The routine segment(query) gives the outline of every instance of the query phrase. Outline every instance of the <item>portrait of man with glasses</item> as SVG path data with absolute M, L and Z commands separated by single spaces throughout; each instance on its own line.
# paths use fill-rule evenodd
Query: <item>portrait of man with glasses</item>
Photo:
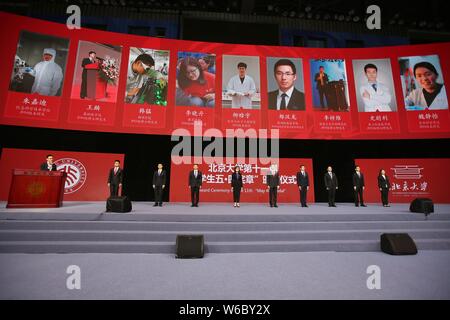
M 294 63 L 289 59 L 280 59 L 274 64 L 273 73 L 278 89 L 268 92 L 269 110 L 305 110 L 305 100 L 304 93 L 295 88 L 297 77 L 297 69 Z

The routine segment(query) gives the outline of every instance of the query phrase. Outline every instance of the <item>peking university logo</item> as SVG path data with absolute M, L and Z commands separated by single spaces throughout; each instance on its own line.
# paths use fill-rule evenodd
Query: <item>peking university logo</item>
M 69 194 L 73 193 L 79 190 L 83 186 L 86 181 L 87 177 L 87 172 L 85 166 L 79 161 L 75 159 L 71 158 L 64 158 L 56 160 L 55 162 L 58 171 L 63 171 L 67 173 L 67 176 L 65 184 L 65 189 L 64 193 Z

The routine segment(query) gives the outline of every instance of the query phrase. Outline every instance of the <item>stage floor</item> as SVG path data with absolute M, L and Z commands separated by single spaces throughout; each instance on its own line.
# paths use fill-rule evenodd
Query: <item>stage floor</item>
M 424 214 L 418 213 L 410 213 L 408 204 L 391 204 L 391 207 L 384 207 L 379 204 L 367 204 L 367 207 L 356 207 L 351 203 L 336 203 L 337 207 L 330 207 L 325 203 L 315 203 L 304 209 L 298 204 L 279 204 L 278 208 L 272 208 L 268 205 L 263 203 L 242 203 L 240 208 L 235 208 L 229 203 L 200 203 L 198 207 L 191 207 L 189 203 L 164 203 L 162 207 L 153 207 L 153 202 L 132 202 L 133 210 L 127 213 L 106 212 L 105 201 L 87 202 L 67 202 L 61 208 L 20 208 L 14 209 L 6 208 L 6 202 L 0 202 L 0 219 L 79 220 L 121 220 L 128 221 L 132 220 L 165 221 L 303 221 L 346 220 L 394 220 L 425 220 Z M 441 219 L 450 219 L 450 204 L 434 204 L 435 212 L 428 216 L 428 220 Z
M 450 299 L 450 278 L 447 273 L 450 262 L 450 204 L 435 204 L 435 211 L 426 220 L 423 214 L 409 212 L 409 204 L 394 204 L 387 209 L 375 203 L 361 208 L 349 203 L 338 203 L 336 208 L 330 208 L 324 203 L 311 204 L 309 208 L 302 208 L 296 204 L 280 204 L 278 208 L 271 208 L 266 204 L 242 204 L 238 209 L 227 203 L 201 203 L 197 209 L 186 203 L 168 203 L 154 208 L 152 202 L 133 202 L 133 211 L 129 213 L 105 213 L 105 201 L 97 202 L 65 202 L 63 207 L 50 209 L 5 209 L 6 203 L 0 203 L 0 299 L 258 299 Z M 420 250 L 416 256 L 391 256 L 380 251 L 380 235 L 387 232 L 409 233 Z M 175 242 L 177 234 L 203 234 L 205 238 L 205 255 L 203 259 L 175 259 Z M 69 265 L 80 266 L 83 277 L 81 290 L 68 290 L 65 286 L 67 275 L 66 270 Z M 371 264 L 381 268 L 381 290 L 369 290 L 366 285 L 367 269 Z

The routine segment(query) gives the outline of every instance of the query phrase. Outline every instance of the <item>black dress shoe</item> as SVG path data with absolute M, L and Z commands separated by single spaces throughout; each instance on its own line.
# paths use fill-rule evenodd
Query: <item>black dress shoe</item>
M 359 207 L 359 205 L 357 204 L 355 204 L 355 207 Z
M 159 205 L 157 204 L 156 202 L 153 206 L 155 207 Z
M 273 206 L 277 208 L 278 207 L 276 204 Z
M 304 205 L 304 207 L 308 207 L 308 205 Z
M 361 207 L 368 207 L 364 204 L 361 204 Z
M 195 207 L 194 203 L 193 205 L 192 203 L 191 207 Z
M 159 206 L 162 207 L 162 203 L 159 203 Z
M 337 206 L 333 204 L 332 207 L 336 207 Z
M 273 205 L 270 205 L 270 207 L 273 207 Z

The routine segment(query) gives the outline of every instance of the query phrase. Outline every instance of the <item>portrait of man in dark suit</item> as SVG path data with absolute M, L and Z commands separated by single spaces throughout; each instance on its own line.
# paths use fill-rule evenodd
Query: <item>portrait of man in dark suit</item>
M 89 55 L 89 57 L 82 60 L 82 66 L 83 70 L 82 75 L 81 89 L 80 94 L 80 98 L 82 99 L 86 98 L 87 94 L 87 70 L 85 67 L 86 65 L 91 64 L 96 62 L 95 57 L 96 59 L 96 54 L 94 51 L 90 51 L 88 55 Z
M 295 88 L 295 83 L 297 79 L 297 70 L 295 65 L 290 59 L 280 59 L 275 63 L 273 72 L 278 88 L 278 89 L 268 93 L 269 109 L 272 110 L 305 110 L 305 98 L 304 93 Z
M 322 66 L 319 67 L 319 72 L 315 73 L 314 79 L 316 83 L 316 88 L 318 91 L 320 99 L 320 105 L 323 109 L 324 108 L 326 107 L 325 103 L 326 95 L 326 89 L 329 81 L 329 77 L 328 76 L 325 72 L 325 68 Z M 327 100 L 327 104 L 328 104 L 328 100 Z

